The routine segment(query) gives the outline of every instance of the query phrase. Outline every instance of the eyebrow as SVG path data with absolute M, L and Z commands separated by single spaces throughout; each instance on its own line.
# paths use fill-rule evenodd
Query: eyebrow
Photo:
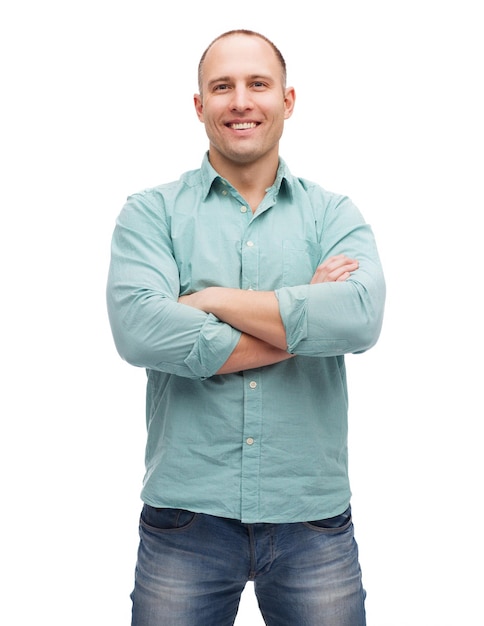
M 227 76 L 223 77 L 220 77 L 209 81 L 208 84 L 209 87 L 214 84 L 220 82 L 227 82 L 231 79 Z

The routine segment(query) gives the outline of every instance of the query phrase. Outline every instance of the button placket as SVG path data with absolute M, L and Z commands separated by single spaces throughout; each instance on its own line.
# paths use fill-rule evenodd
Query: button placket
M 250 232 L 246 232 L 247 238 L 242 242 L 241 257 L 242 280 L 241 287 L 244 289 L 249 289 L 257 290 L 259 283 L 259 253 L 258 246 L 254 240 L 250 238 Z M 251 227 L 249 227 L 247 231 L 251 231 Z
M 244 372 L 244 384 L 245 388 L 244 399 L 244 427 L 243 432 L 242 469 L 241 509 L 243 517 L 254 518 L 258 517 L 259 501 L 260 461 L 260 449 L 262 429 L 262 409 L 260 372 Z

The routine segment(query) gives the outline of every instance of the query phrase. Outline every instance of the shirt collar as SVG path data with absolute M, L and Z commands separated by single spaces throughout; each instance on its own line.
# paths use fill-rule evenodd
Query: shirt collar
M 277 196 L 282 187 L 290 197 L 292 197 L 294 182 L 293 176 L 291 174 L 288 167 L 282 158 L 279 158 L 279 164 L 275 180 L 271 187 Z M 200 170 L 201 174 L 203 200 L 206 199 L 210 191 L 215 180 L 224 180 L 210 164 L 207 151 L 203 158 Z

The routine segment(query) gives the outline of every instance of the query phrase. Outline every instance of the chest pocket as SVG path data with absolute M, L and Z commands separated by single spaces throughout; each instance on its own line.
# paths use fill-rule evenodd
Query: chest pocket
M 210 245 L 199 246 L 195 244 L 191 247 L 180 252 L 175 259 L 179 268 L 180 284 L 181 293 L 188 293 L 200 290 L 212 285 L 240 288 L 241 262 L 241 241 L 218 239 L 207 235 L 204 240 Z
M 321 258 L 321 247 L 317 242 L 300 239 L 283 239 L 283 262 L 282 273 L 283 286 L 292 286 L 304 284 L 308 284 L 312 278 Z

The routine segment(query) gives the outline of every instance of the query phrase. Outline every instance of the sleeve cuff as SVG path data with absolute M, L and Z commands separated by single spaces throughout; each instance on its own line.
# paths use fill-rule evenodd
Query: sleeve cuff
M 205 379 L 214 375 L 227 360 L 235 348 L 240 338 L 241 332 L 222 322 L 212 314 L 208 314 L 206 321 L 200 331 L 199 336 L 190 353 L 185 360 L 185 364 L 192 372 L 195 377 L 201 379 Z
M 298 344 L 308 336 L 308 285 L 304 285 L 297 287 L 293 287 L 289 289 L 283 288 L 276 290 L 275 294 L 279 302 L 279 308 L 282 321 L 286 331 L 287 349 L 288 353 L 294 353 Z

